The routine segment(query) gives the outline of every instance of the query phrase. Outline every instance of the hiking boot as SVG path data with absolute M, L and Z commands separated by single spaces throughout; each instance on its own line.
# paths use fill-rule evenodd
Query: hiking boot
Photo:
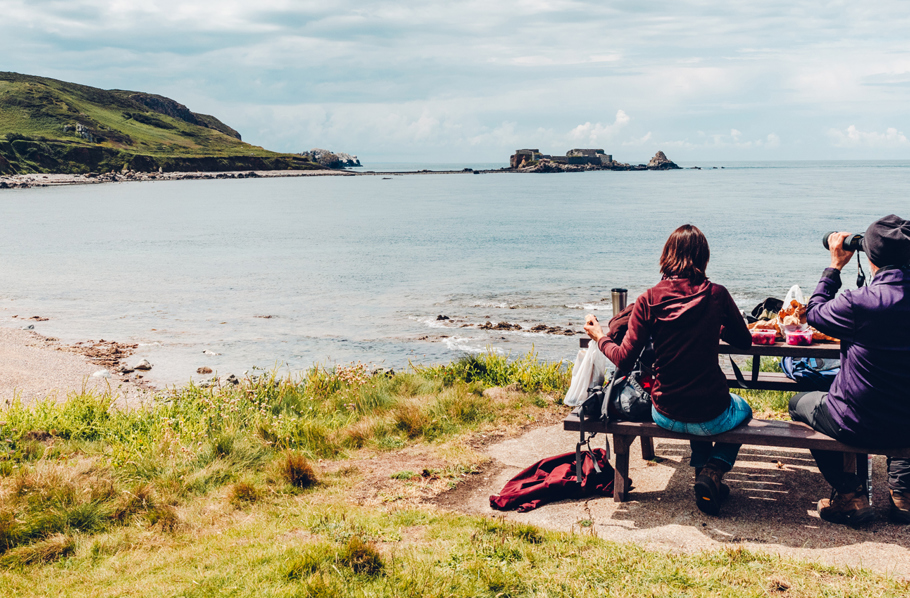
M 730 494 L 730 488 L 726 483 L 721 482 L 719 488 L 719 498 L 720 502 L 724 502 L 728 498 Z M 695 473 L 696 481 L 703 468 L 695 468 Z
M 723 472 L 710 464 L 702 468 L 697 477 L 694 487 L 697 508 L 703 512 L 709 515 L 715 516 L 719 513 L 721 501 L 725 498 L 722 488 L 722 481 Z M 729 487 L 725 493 L 729 495 Z
M 891 503 L 890 510 L 890 517 L 896 522 L 904 524 L 910 523 L 910 496 L 900 491 L 890 490 L 890 499 Z
M 821 518 L 828 522 L 853 526 L 858 526 L 871 522 L 875 517 L 875 511 L 870 505 L 868 497 L 864 493 L 856 491 L 844 494 L 839 494 L 832 488 L 832 494 L 830 499 L 821 499 L 818 504 L 818 511 Z

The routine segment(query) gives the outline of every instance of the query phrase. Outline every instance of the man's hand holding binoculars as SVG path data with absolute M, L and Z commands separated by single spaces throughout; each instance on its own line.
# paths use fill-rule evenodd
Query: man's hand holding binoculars
M 854 234 L 847 232 L 832 232 L 828 238 L 828 246 L 831 256 L 831 263 L 830 267 L 840 270 L 849 263 L 855 252 L 844 250 L 844 240 Z

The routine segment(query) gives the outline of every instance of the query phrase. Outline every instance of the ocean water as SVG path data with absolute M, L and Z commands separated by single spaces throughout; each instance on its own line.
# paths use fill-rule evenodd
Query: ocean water
M 538 175 L 508 174 L 329 177 L 133 183 L 1 191 L 0 196 L 0 326 L 34 324 L 37 332 L 69 342 L 104 339 L 140 343 L 135 359 L 146 357 L 155 365 L 149 378 L 160 384 L 186 383 L 204 365 L 223 375 L 272 366 L 294 371 L 318 365 L 359 361 L 398 369 L 412 363 L 448 362 L 467 352 L 491 350 L 518 355 L 534 349 L 542 359 L 574 359 L 578 339 L 526 331 L 537 323 L 580 331 L 586 311 L 610 318 L 610 288 L 628 287 L 630 300 L 659 280 L 658 261 L 663 242 L 674 228 L 689 221 L 703 230 L 711 244 L 710 279 L 727 287 L 741 308 L 747 311 L 767 296 L 783 297 L 793 283 L 810 293 L 829 258 L 820 240 L 826 230 L 862 231 L 876 218 L 891 213 L 909 217 L 910 162 L 699 164 L 704 169 L 661 172 L 602 172 Z M 492 331 L 477 328 L 486 321 L 521 324 L 523 331 Z M 856 275 L 851 263 L 844 278 L 849 285 Z M 34 315 L 50 318 L 44 322 L 21 322 Z

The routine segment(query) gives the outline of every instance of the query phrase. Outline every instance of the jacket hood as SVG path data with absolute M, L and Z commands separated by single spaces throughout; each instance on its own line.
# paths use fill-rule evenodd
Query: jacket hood
M 708 308 L 710 299 L 712 284 L 706 279 L 700 283 L 694 283 L 688 279 L 665 279 L 652 288 L 649 305 L 652 313 L 658 321 L 668 322 L 691 317 L 700 318 Z

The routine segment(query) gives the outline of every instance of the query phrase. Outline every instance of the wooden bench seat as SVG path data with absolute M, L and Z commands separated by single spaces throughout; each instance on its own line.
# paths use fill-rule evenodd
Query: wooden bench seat
M 857 458 L 857 455 L 878 454 L 906 458 L 910 458 L 910 449 L 873 449 L 845 445 L 799 422 L 753 419 L 730 431 L 716 436 L 700 437 L 668 431 L 652 423 L 642 423 L 621 421 L 601 422 L 584 422 L 586 431 L 613 435 L 613 449 L 615 456 L 614 501 L 621 502 L 626 499 L 629 486 L 628 477 L 630 446 L 636 437 L 641 438 L 642 456 L 646 461 L 654 458 L 653 438 L 664 438 L 686 440 L 696 439 L 739 444 L 765 446 L 838 451 L 845 453 L 845 470 L 854 471 L 865 480 L 867 462 L 866 458 Z M 570 431 L 580 431 L 578 415 L 573 411 L 564 421 L 564 429 Z

